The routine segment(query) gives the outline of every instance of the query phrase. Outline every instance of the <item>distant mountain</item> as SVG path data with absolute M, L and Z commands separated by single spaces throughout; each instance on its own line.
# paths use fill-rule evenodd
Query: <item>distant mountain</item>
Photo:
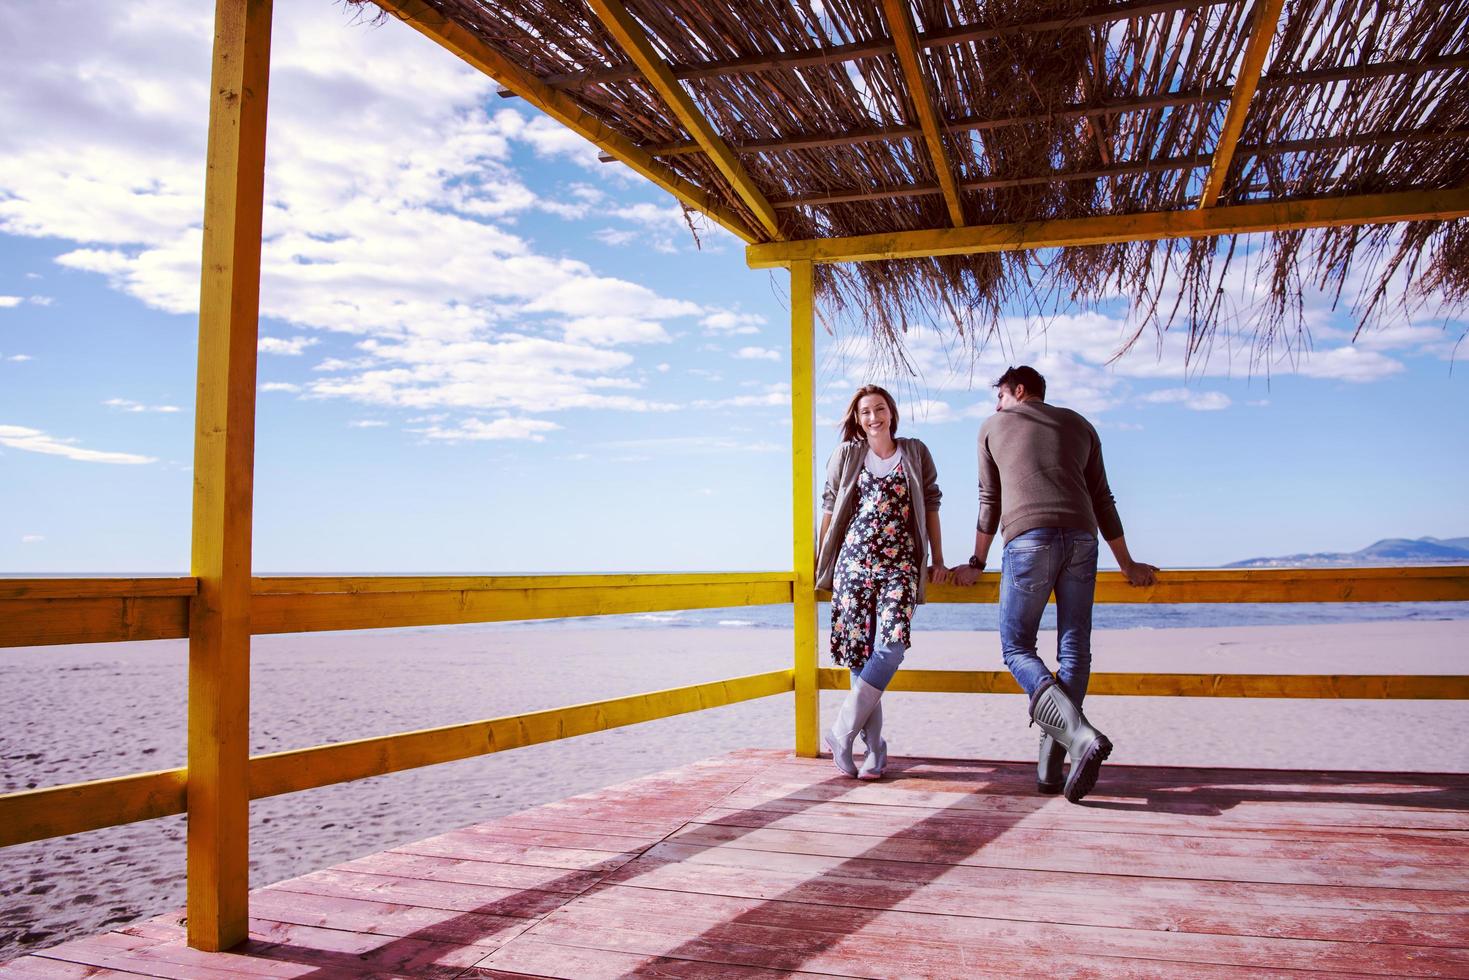
M 1380 540 L 1358 551 L 1349 553 L 1317 553 L 1255 558 L 1231 563 L 1223 567 L 1236 568 L 1310 567 L 1393 565 L 1421 565 L 1469 563 L 1469 536 L 1446 539 L 1425 537 L 1417 539 L 1392 538 Z

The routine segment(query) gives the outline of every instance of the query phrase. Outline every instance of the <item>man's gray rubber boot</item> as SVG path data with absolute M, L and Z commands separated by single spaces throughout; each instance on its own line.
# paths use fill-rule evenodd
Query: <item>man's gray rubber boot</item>
M 887 764 L 887 744 L 881 734 L 883 719 L 880 701 L 873 708 L 862 729 L 862 737 L 868 750 L 858 771 L 858 779 L 870 781 L 881 779 Z
M 1102 764 L 1114 748 L 1110 740 L 1092 726 L 1054 678 L 1047 678 L 1032 696 L 1030 712 L 1032 720 L 1064 748 L 1071 761 L 1070 771 L 1064 783 L 1063 791 L 1068 802 L 1077 803 L 1094 788 Z
M 843 703 L 831 728 L 823 732 L 823 740 L 833 754 L 834 765 L 844 774 L 855 779 L 858 775 L 858 769 L 852 754 L 853 741 L 882 696 L 883 690 L 864 683 L 859 677 L 852 680 L 852 689 Z
M 1065 748 L 1048 734 L 1043 731 L 1040 737 L 1037 776 L 1037 792 L 1054 795 L 1062 793 L 1064 776 Z

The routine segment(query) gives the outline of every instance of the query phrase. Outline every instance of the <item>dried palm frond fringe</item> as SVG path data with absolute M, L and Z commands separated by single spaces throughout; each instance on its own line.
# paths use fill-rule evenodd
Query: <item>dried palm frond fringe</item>
M 910 0 L 923 66 L 968 225 L 1196 208 L 1257 11 L 1252 0 Z M 1361 330 L 1387 310 L 1433 297 L 1455 305 L 1469 299 L 1469 223 L 1457 220 L 1272 233 L 1244 238 L 1179 240 L 819 266 L 817 287 L 829 316 L 858 323 L 890 363 L 903 364 L 903 335 L 911 323 L 951 324 L 973 350 L 988 341 L 1006 315 L 1035 315 L 1131 296 L 1137 333 L 1186 326 L 1191 358 L 1206 350 L 1215 330 L 1245 321 L 1261 349 L 1304 340 L 1302 286 L 1313 285 L 1340 299 L 1349 282 L 1359 287 L 1347 300 Z M 871 0 L 622 0 L 769 203 L 785 239 L 850 236 L 952 226 L 933 161 L 919 129 L 919 114 L 880 4 Z M 1469 0 L 1286 0 L 1218 204 L 1469 186 Z M 583 0 L 427 0 L 431 6 L 644 147 L 682 178 L 705 189 L 758 232 L 762 225 Z M 1226 275 L 1245 253 L 1270 286 L 1267 301 L 1241 314 L 1222 298 Z

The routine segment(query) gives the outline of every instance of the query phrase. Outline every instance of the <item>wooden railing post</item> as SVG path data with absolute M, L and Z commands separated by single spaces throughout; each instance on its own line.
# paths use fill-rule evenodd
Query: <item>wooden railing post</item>
M 267 96 L 272 0 L 217 0 L 211 84 L 201 279 L 191 566 L 199 585 L 189 616 L 187 915 L 189 945 L 210 952 L 229 948 L 246 939 L 248 908 L 248 754 L 251 563 L 256 362 Z
M 792 511 L 793 552 L 795 749 L 798 756 L 815 757 L 818 752 L 819 704 L 816 641 L 814 465 L 814 321 L 813 264 L 807 260 L 790 264 L 791 288 Z

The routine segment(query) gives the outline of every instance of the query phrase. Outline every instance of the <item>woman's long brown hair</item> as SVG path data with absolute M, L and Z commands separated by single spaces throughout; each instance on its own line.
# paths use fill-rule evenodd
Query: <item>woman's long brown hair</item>
M 887 390 L 877 385 L 864 385 L 857 390 L 850 402 L 844 415 L 841 430 L 843 441 L 865 440 L 865 435 L 856 418 L 860 400 L 867 395 L 880 395 L 886 402 L 890 412 L 890 435 L 896 436 L 899 418 L 896 402 Z

